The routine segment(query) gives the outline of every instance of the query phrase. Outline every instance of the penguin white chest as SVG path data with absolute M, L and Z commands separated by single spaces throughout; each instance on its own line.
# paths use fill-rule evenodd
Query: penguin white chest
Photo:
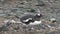
M 28 24 L 31 25 L 36 25 L 41 24 L 41 21 L 33 21 L 35 22 Z

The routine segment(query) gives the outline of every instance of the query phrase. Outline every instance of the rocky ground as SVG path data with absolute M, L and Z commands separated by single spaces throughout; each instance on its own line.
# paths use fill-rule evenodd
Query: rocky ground
M 0 34 L 60 34 L 60 0 L 0 0 Z M 31 26 L 25 26 L 21 24 L 18 24 L 14 23 L 16 24 L 11 24 L 7 25 L 7 24 L 3 22 L 8 19 L 9 19 L 17 21 L 18 21 L 20 20 L 16 18 L 15 15 L 19 16 L 20 18 L 23 14 L 24 16 L 24 13 L 31 13 L 35 14 L 35 12 L 29 11 L 31 9 L 36 9 L 34 10 L 39 9 L 40 9 L 40 10 L 43 15 L 42 19 L 41 17 L 42 24 Z M 53 17 L 56 21 L 57 22 L 52 22 L 53 20 L 52 21 L 49 19 L 53 19 Z M 48 26 L 49 24 L 50 26 L 51 27 Z

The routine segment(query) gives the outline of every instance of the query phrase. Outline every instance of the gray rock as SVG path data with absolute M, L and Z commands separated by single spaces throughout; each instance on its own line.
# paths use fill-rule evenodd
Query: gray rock
M 55 18 L 51 18 L 50 21 L 54 23 L 55 21 L 56 23 L 56 19 Z
M 0 10 L 0 13 L 3 13 L 3 10 Z
M 0 14 L 0 16 L 6 16 L 6 14 Z
M 55 33 L 57 32 L 54 31 L 46 33 L 47 34 L 57 34 Z
M 4 24 L 1 28 L 0 26 L 0 31 L 7 31 L 8 29 Z

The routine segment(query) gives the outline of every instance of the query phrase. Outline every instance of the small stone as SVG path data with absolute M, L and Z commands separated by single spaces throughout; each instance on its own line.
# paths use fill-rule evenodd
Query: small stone
M 41 0 L 38 0 L 39 4 L 34 5 L 36 6 L 45 6 L 45 2 Z
M 32 27 L 31 29 L 33 30 L 35 28 Z
M 52 23 L 56 22 L 56 19 L 55 18 L 51 18 L 50 20 Z
M 0 13 L 3 13 L 3 10 L 0 10 Z
M 0 14 L 0 16 L 6 16 L 6 14 Z
M 27 12 L 35 12 L 35 10 L 33 9 L 29 9 L 31 10 L 27 10 Z
M 18 26 L 14 28 L 14 30 L 18 30 L 20 28 Z
M 7 31 L 8 29 L 4 24 L 1 28 L 0 26 L 0 31 Z
M 6 34 L 7 34 L 7 32 L 3 32 Z
M 27 1 L 23 1 L 25 3 L 29 3 Z
M 2 2 L 5 0 L 0 0 Z
M 55 31 L 50 31 L 52 32 L 45 33 L 48 34 L 55 34 Z
M 16 32 L 18 30 L 13 30 L 13 32 Z
M 50 28 L 51 31 L 55 31 L 55 28 L 53 27 Z
M 34 6 L 45 6 L 45 4 L 37 4 Z

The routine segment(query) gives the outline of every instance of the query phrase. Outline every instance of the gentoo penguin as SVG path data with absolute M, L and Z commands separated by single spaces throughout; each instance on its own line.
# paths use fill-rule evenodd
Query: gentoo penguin
M 31 14 L 27 14 L 21 17 L 20 20 L 21 22 L 27 24 L 31 24 L 32 22 L 32 24 L 36 23 L 37 25 L 37 22 L 42 22 L 40 21 L 39 21 L 42 15 L 43 14 L 40 14 L 39 8 L 37 12 L 35 15 Z

